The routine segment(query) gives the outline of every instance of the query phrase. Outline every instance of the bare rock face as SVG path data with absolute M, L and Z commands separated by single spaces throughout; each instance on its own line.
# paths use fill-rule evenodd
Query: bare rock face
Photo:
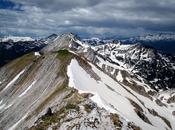
M 76 36 L 72 33 L 66 33 L 68 34 L 64 34 L 60 36 L 56 36 L 58 37 L 56 38 L 50 43 L 49 44 L 49 45 L 41 50 L 42 53 L 53 52 L 55 52 L 61 49 L 65 49 L 70 47 L 71 45 L 71 48 L 77 48 L 80 46 L 74 42 L 76 41 L 74 40 L 78 40 Z
M 55 52 L 62 49 L 67 49 L 73 52 L 78 53 L 81 57 L 81 55 L 85 57 L 89 60 L 91 61 L 95 61 L 95 53 L 93 49 L 87 44 L 84 44 L 77 35 L 76 35 L 72 33 L 68 33 L 61 35 L 56 38 L 50 43 L 49 44 L 49 45 L 41 50 L 41 53 L 44 53 Z

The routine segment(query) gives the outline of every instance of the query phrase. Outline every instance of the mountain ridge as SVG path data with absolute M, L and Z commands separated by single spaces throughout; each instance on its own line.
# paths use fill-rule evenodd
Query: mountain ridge
M 144 64 L 152 64 L 152 59 L 156 58 L 157 52 L 150 48 L 146 48 L 139 45 L 126 45 L 116 41 L 115 42 L 102 45 L 92 46 L 83 42 L 75 35 L 71 33 L 67 33 L 57 37 L 49 42 L 46 46 L 39 51 L 39 56 L 32 52 L 12 61 L 0 68 L 0 113 L 2 117 L 0 120 L 0 128 L 4 130 L 9 129 L 29 129 L 33 130 L 40 129 L 93 129 L 97 130 L 106 129 L 110 129 L 114 130 L 118 129 L 135 130 L 146 129 L 161 130 L 170 130 L 175 128 L 174 111 L 175 104 L 174 103 L 174 86 L 162 89 L 161 87 L 156 88 L 148 79 L 131 70 L 136 67 L 136 63 L 139 61 Z M 138 71 L 144 70 L 148 70 L 152 67 L 147 68 L 139 65 Z M 157 61 L 162 68 L 167 59 L 163 59 L 163 61 Z M 158 60 L 165 58 L 170 59 L 166 56 L 160 56 Z M 173 65 L 173 60 L 169 64 Z M 166 68 L 171 72 L 170 68 Z M 163 91 L 168 89 L 170 91 Z M 120 56 L 117 58 L 114 56 Z

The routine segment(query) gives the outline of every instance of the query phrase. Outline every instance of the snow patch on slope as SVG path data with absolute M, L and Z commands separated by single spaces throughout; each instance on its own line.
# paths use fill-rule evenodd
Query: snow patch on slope
M 5 104 L 2 104 L 2 99 L 0 104 L 0 110 L 2 110 L 5 107 Z M 2 104 L 2 105 L 1 104 Z
M 40 56 L 42 55 L 38 52 L 34 52 L 34 55 L 36 56 Z
M 73 59 L 68 67 L 67 72 L 67 74 L 69 78 L 69 86 L 74 88 L 78 90 L 80 94 L 81 93 L 91 93 L 95 96 L 91 97 L 91 98 L 94 102 L 98 104 L 99 108 L 100 107 L 106 108 L 104 109 L 111 111 L 109 112 L 115 113 L 116 111 L 112 108 L 106 105 L 103 101 L 100 96 L 96 91 L 95 85 L 96 86 L 97 84 L 99 88 L 100 87 L 100 83 L 99 83 L 91 78 L 81 66 L 79 66 L 78 62 L 74 59 Z M 78 75 L 75 75 L 75 73 L 78 74 Z M 80 74 L 82 75 L 80 77 L 79 73 Z
M 119 82 L 122 82 L 123 81 L 123 77 L 122 76 L 121 71 L 119 71 L 116 77 Z
M 162 130 L 169 129 L 169 128 L 162 119 L 149 113 L 148 109 L 146 108 L 153 109 L 158 112 L 158 114 L 162 116 L 167 118 L 170 122 L 172 126 L 173 130 L 175 126 L 173 117 L 170 111 L 165 107 L 161 107 L 157 105 L 157 104 L 146 97 L 140 95 L 127 87 L 123 86 L 122 86 L 118 83 L 91 64 L 92 68 L 93 71 L 100 77 L 101 81 L 96 81 L 95 79 L 91 78 L 89 74 L 81 67 L 75 59 L 73 59 L 68 67 L 69 86 L 75 88 L 81 93 L 85 92 L 94 94 L 94 96 L 90 98 L 100 107 L 102 107 L 112 113 L 116 113 L 126 120 L 129 121 L 133 122 L 144 130 L 149 130 L 147 129 L 155 130 L 159 129 Z M 143 110 L 143 112 L 153 125 L 149 124 L 145 122 L 138 116 L 134 110 L 134 106 L 132 105 L 128 99 L 129 98 L 130 99 L 139 105 Z
M 10 86 L 14 84 L 18 79 L 25 71 L 25 69 L 23 70 L 18 74 L 17 73 L 16 77 L 12 78 L 14 79 L 10 81 L 4 89 L 5 90 Z
M 21 97 L 27 93 L 32 87 L 36 82 L 36 81 L 37 80 L 33 81 L 31 85 L 22 93 L 17 97 Z
M 16 127 L 24 120 L 25 120 L 25 119 L 28 115 L 28 113 L 26 114 L 18 121 L 12 126 L 7 130 L 15 130 Z

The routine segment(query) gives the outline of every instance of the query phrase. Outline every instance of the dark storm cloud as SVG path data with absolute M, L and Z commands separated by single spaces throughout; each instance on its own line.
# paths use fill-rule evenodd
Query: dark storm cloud
M 40 8 L 44 10 L 51 11 L 64 11 L 71 10 L 73 8 L 79 7 L 83 8 L 84 6 L 84 8 L 89 6 L 93 6 L 101 2 L 99 1 L 101 0 L 13 0 L 13 2 L 22 4 L 26 6 L 35 6 Z
M 129 20 L 127 21 L 123 19 L 115 20 L 117 19 L 105 19 L 107 20 L 99 21 L 93 21 L 81 20 L 79 21 L 81 26 L 89 26 L 103 28 L 103 27 L 108 28 L 116 28 L 114 27 L 122 28 L 126 28 L 126 29 L 128 28 L 133 29 L 138 28 L 142 28 L 146 30 L 155 31 L 159 31 L 161 32 L 168 31 L 172 30 L 171 31 L 175 32 L 175 26 L 174 21 L 166 21 L 166 24 L 164 20 L 164 22 L 155 22 L 147 20 Z
M 0 33 L 5 35 L 10 34 L 22 35 L 43 36 L 49 35 L 51 33 L 60 33 L 71 31 L 84 35 L 121 35 L 119 36 L 137 35 L 146 33 L 163 32 L 175 32 L 175 0 L 107 0 L 51 0 L 12 0 L 7 2 L 10 2 L 12 5 L 9 10 L 8 5 L 5 7 L 0 9 L 0 14 L 1 18 L 0 23 Z

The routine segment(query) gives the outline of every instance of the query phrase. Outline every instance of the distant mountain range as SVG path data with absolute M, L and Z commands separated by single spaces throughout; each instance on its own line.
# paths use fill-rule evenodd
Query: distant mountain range
M 11 36 L 0 38 L 0 58 L 1 58 L 0 62 L 0 66 L 2 66 L 7 63 L 16 58 L 28 53 L 41 50 L 44 46 L 45 46 L 51 41 L 58 36 L 55 34 L 53 34 L 48 37 L 40 39 L 33 39 L 30 37 L 23 37 L 15 36 Z
M 154 47 L 154 48 L 163 52 L 175 54 L 175 34 L 167 34 L 162 33 L 158 34 L 151 34 L 143 36 L 134 37 L 122 40 L 122 42 L 131 44 L 138 43 L 145 45 L 148 45 Z
M 7 37 L 0 38 L 0 42 L 11 42 L 9 41 L 14 42 L 19 42 L 26 41 L 24 42 L 29 41 L 33 41 L 35 40 L 30 37 L 26 37 L 12 36 L 5 36 Z
M 30 37 L 29 37 L 9 36 L 1 38 L 0 39 L 0 58 L 1 56 L 0 66 L 1 66 L 11 60 L 29 52 L 33 51 L 37 51 L 41 49 L 41 48 L 45 46 L 57 37 L 60 37 L 56 34 L 53 34 L 45 38 L 39 39 L 34 39 Z M 105 44 L 111 41 L 119 41 L 123 43 L 124 44 L 140 44 L 152 47 L 156 50 L 160 51 L 164 53 L 168 53 L 174 55 L 175 55 L 175 34 L 167 34 L 161 33 L 159 34 L 151 34 L 143 36 L 134 37 L 123 39 L 116 38 L 114 37 L 108 38 L 104 38 L 102 39 L 94 37 L 86 39 L 82 39 L 82 41 L 86 43 L 94 46 L 95 45 L 100 45 Z

